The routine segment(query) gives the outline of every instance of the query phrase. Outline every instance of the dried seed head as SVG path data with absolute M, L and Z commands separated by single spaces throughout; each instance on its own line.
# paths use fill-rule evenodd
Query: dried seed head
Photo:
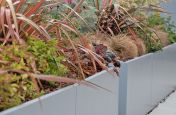
M 120 35 L 118 36 L 112 37 L 110 47 L 111 45 L 112 50 L 118 54 L 118 56 L 120 56 L 122 60 L 126 60 L 134 58 L 138 56 L 138 49 L 136 45 L 133 40 L 131 40 L 128 36 L 124 35 Z

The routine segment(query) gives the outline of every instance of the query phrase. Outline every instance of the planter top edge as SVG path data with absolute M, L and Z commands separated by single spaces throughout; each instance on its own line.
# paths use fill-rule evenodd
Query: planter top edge
M 108 68 L 108 70 L 104 70 L 93 75 L 87 78 L 86 77 L 86 81 L 89 81 L 97 77 L 102 75 L 103 74 L 110 72 L 113 72 L 113 68 Z

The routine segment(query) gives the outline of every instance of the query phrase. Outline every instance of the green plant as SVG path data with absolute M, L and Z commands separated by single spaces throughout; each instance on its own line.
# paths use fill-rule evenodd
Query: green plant
M 2 50 L 0 56 L 0 85 L 0 111 L 15 106 L 32 99 L 39 97 L 39 96 L 49 92 L 52 88 L 52 87 L 56 88 L 60 85 L 54 82 L 46 82 L 48 81 L 41 83 L 39 82 L 42 86 L 39 87 L 37 81 L 35 81 L 35 78 L 30 74 L 33 73 L 37 74 L 42 73 L 50 75 L 63 76 L 64 76 L 69 72 L 67 68 L 62 64 L 60 63 L 64 60 L 64 56 L 60 55 L 57 51 L 57 40 L 53 39 L 47 42 L 45 42 L 39 39 L 35 38 L 28 38 L 28 42 L 24 45 L 20 45 L 14 42 L 13 43 L 12 45 L 4 45 L 6 46 L 1 45 L 0 48 Z M 51 88 L 47 91 L 49 89 L 45 89 L 46 86 Z
M 34 84 L 26 74 L 19 75 L 15 74 L 1 74 L 0 77 L 0 107 L 0 111 L 4 110 L 9 108 L 20 104 L 24 102 L 35 98 L 38 97 L 44 93 L 40 92 L 40 93 L 37 92 Z
M 175 43 L 176 41 L 176 35 L 175 26 L 176 28 L 175 22 L 171 21 L 171 17 L 169 17 L 165 19 L 165 23 L 166 27 L 165 30 L 169 35 L 169 39 L 170 43 Z
M 68 69 L 62 64 L 60 63 L 64 60 L 64 56 L 60 55 L 59 54 L 57 50 L 57 46 L 56 48 L 58 41 L 56 39 L 52 39 L 46 43 L 44 41 L 36 39 L 37 38 L 29 38 L 28 41 L 29 46 L 28 46 L 27 50 L 33 54 L 36 58 L 36 63 L 38 70 L 42 73 L 46 74 L 50 74 L 54 75 L 63 76 L 67 73 L 68 73 Z
M 141 38 L 144 42 L 147 49 L 147 52 L 154 52 L 162 49 L 162 45 L 160 40 L 158 39 L 153 38 L 153 36 L 151 35 L 155 34 L 155 33 L 151 31 L 147 28 L 146 28 L 143 30 L 139 29 L 135 29 L 136 34 L 140 37 L 138 38 Z
M 147 22 L 148 20 L 148 25 L 151 27 L 160 26 L 163 30 L 164 28 L 165 21 L 164 18 L 160 16 L 160 13 L 156 13 L 158 14 L 153 14 L 149 16 Z
M 161 17 L 161 14 L 153 14 L 150 16 L 149 17 L 147 21 L 148 21 L 148 25 L 153 28 L 153 27 L 157 27 L 155 26 L 160 27 L 158 28 L 167 33 L 168 33 L 168 38 L 170 42 L 171 43 L 175 43 L 176 41 L 176 35 L 175 28 L 176 26 L 174 22 L 172 21 L 170 16 L 165 15 L 165 17 Z

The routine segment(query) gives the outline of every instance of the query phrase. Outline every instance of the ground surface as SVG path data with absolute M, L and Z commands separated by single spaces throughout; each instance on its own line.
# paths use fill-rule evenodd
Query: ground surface
M 172 93 L 166 100 L 166 101 L 158 105 L 158 107 L 153 110 L 149 115 L 176 115 L 176 92 Z

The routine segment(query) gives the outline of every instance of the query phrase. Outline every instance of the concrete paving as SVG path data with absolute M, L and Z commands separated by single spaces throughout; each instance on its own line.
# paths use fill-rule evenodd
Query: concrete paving
M 158 107 L 157 107 L 148 115 L 176 115 L 176 92 L 175 92 L 171 94 L 164 102 L 159 104 Z

